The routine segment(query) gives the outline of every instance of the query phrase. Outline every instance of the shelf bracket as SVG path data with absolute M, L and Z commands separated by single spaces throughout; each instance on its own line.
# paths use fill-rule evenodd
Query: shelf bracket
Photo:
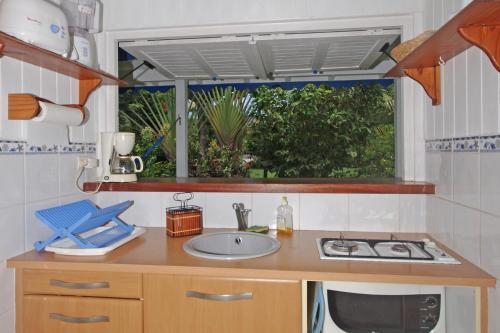
M 405 69 L 404 72 L 407 76 L 418 82 L 424 89 L 427 94 L 432 100 L 432 105 L 436 106 L 441 104 L 441 89 L 440 70 L 440 66 L 436 66 L 432 67 L 414 68 L 409 69 Z
M 79 87 L 79 105 L 84 106 L 88 100 L 90 94 L 94 91 L 101 85 L 103 80 L 101 79 L 89 79 L 87 80 L 80 80 Z
M 483 50 L 490 59 L 495 68 L 500 72 L 500 25 L 470 25 L 472 26 L 462 27 L 458 28 L 458 32 L 466 41 L 478 47 Z

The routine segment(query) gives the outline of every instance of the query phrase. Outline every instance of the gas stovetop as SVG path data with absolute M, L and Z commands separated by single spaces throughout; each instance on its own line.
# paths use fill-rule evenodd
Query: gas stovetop
M 390 240 L 368 239 L 345 239 L 341 233 L 340 238 L 320 238 L 316 240 L 321 259 L 330 260 L 354 260 L 375 261 L 429 263 L 456 264 L 460 264 L 459 261 L 439 248 L 436 244 L 428 239 L 420 241 L 398 240 L 392 235 Z

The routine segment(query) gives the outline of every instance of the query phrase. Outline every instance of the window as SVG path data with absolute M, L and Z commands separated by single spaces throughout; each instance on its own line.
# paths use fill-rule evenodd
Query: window
M 326 177 L 340 178 L 351 177 L 394 177 L 395 169 L 394 84 L 390 79 L 369 81 L 295 82 L 291 83 L 200 85 L 190 86 L 188 113 L 188 139 L 189 175 L 193 177 L 249 177 L 253 178 Z M 136 89 L 122 90 L 120 96 L 120 130 L 137 132 L 136 153 L 144 156 L 145 170 L 140 177 L 164 177 L 175 176 L 176 141 L 175 89 L 171 87 L 156 87 L 152 89 Z

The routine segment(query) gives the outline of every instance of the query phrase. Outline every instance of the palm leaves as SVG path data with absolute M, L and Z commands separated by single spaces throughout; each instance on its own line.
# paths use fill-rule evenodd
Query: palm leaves
M 129 104 L 129 112 L 122 111 L 122 115 L 140 130 L 145 127 L 150 127 L 156 138 L 165 137 L 160 146 L 165 156 L 169 160 L 174 160 L 176 155 L 175 132 L 176 125 L 175 110 L 175 89 L 171 89 L 165 93 L 158 92 L 154 93 L 143 90 L 139 92 L 139 98 L 136 102 Z
M 194 97 L 196 103 L 201 109 L 211 125 L 220 145 L 228 147 L 232 149 L 236 149 L 241 147 L 246 131 L 251 119 L 249 116 L 250 107 L 252 102 L 247 91 L 236 91 L 231 87 L 224 89 L 217 87 L 207 93 L 203 91 L 196 93 Z

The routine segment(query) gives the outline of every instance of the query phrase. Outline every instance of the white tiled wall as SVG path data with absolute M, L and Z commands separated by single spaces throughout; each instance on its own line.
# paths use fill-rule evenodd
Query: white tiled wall
M 286 195 L 293 210 L 294 228 L 303 230 L 366 231 L 395 232 L 423 232 L 425 228 L 425 195 L 384 195 L 356 194 L 303 194 L 291 193 L 287 194 L 263 193 L 195 193 L 195 198 L 190 203 L 204 207 L 204 226 L 208 228 L 236 228 L 237 224 L 235 214 L 232 208 L 232 202 L 243 202 L 246 208 L 253 209 L 248 218 L 251 225 L 268 225 L 274 229 L 276 222 L 276 211 L 282 196 Z M 152 226 L 161 227 L 165 226 L 165 208 L 179 204 L 172 200 L 173 193 L 125 192 L 102 192 L 97 195 L 97 202 L 102 208 L 126 200 L 134 200 L 134 205 L 121 216 L 127 222 L 143 226 Z
M 497 290 L 490 290 L 490 323 L 489 332 L 500 332 L 500 320 L 498 314 L 500 310 L 500 223 L 500 151 L 491 152 L 478 151 L 472 152 L 446 151 L 426 152 L 426 172 L 427 180 L 437 185 L 437 196 L 428 196 L 427 209 L 427 230 L 471 261 L 480 266 L 497 278 Z M 495 70 L 487 56 L 475 46 L 444 65 L 443 86 L 443 103 L 441 108 L 433 108 L 426 97 L 426 140 L 434 140 L 476 136 L 500 135 L 500 117 L 499 100 L 500 74 Z M 471 298 L 470 290 L 448 289 L 448 320 L 448 332 L 471 332 L 467 327 L 472 327 Z M 437 28 L 455 11 L 470 1 L 456 0 L 429 0 L 424 17 L 434 17 L 434 23 L 431 27 L 427 18 L 427 28 Z
M 71 139 L 68 135 L 68 127 L 59 125 L 37 124 L 26 121 L 7 121 L 7 93 L 33 93 L 59 103 L 78 103 L 78 81 L 4 56 L 0 61 L 0 149 L 0 202 L 0 333 L 14 333 L 14 271 L 6 268 L 6 259 L 31 249 L 34 242 L 49 235 L 49 230 L 34 217 L 33 213 L 37 210 L 87 197 L 78 193 L 74 185 L 76 174 L 78 153 L 64 154 L 56 152 L 48 153 L 31 153 L 30 147 L 51 147 L 55 145 L 68 146 L 69 141 L 95 143 L 96 131 L 96 121 L 92 120 L 83 128 L 74 129 Z M 6 141 L 23 141 L 12 145 L 22 145 L 24 152 L 12 153 L 5 152 Z M 91 112 L 96 108 L 91 102 L 88 106 Z M 90 119 L 98 119 L 95 114 Z

